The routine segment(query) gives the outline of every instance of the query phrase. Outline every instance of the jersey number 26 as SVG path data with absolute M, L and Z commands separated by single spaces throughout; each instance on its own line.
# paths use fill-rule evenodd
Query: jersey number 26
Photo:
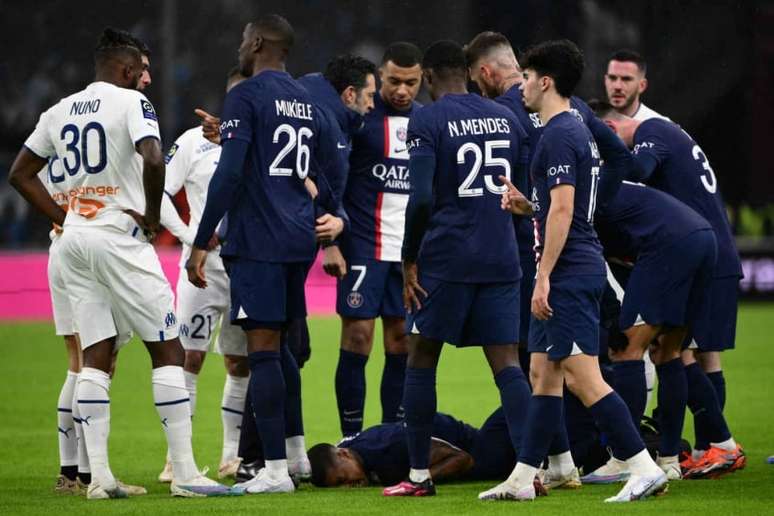
M 295 171 L 300 179 L 305 179 L 308 175 L 310 159 L 310 148 L 303 142 L 313 136 L 313 131 L 306 127 L 300 127 L 297 132 L 293 126 L 287 124 L 281 124 L 275 130 L 272 140 L 274 144 L 279 143 L 281 135 L 286 135 L 288 139 L 269 167 L 269 176 L 292 176 L 294 168 L 284 167 L 281 166 L 284 159 L 296 148 Z

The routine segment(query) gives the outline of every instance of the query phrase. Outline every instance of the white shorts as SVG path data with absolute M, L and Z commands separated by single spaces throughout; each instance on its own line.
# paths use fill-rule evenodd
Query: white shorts
M 189 282 L 185 269 L 181 269 L 177 286 L 177 311 L 180 322 L 180 341 L 185 350 L 205 352 L 209 350 L 216 327 L 220 326 L 215 348 L 218 353 L 225 355 L 247 356 L 246 335 L 240 327 L 230 323 L 230 294 L 229 279 L 224 269 L 212 267 L 204 269 L 208 285 L 206 289 L 199 289 Z
M 131 217 L 127 216 L 125 231 L 111 226 L 67 226 L 60 239 L 59 250 L 63 273 L 75 316 L 76 325 L 80 331 L 81 348 L 86 348 L 100 341 L 117 336 L 116 349 L 124 344 L 131 329 L 144 341 L 153 342 L 170 340 L 178 336 L 178 327 L 174 307 L 174 296 L 152 245 L 147 243 Z M 132 234 L 138 234 L 143 240 L 136 239 Z
M 65 336 L 74 335 L 77 331 L 74 325 L 74 318 L 70 300 L 67 291 L 61 268 L 61 259 L 59 255 L 59 246 L 60 236 L 55 236 L 52 240 L 49 249 L 48 272 L 48 278 L 56 335 L 61 336 Z

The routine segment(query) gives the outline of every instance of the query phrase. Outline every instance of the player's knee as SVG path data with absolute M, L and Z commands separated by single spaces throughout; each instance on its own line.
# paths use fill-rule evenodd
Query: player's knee
M 697 358 L 703 370 L 708 373 L 722 370 L 721 359 L 721 352 L 711 351 L 713 352 L 700 352 L 696 353 Z
M 185 352 L 178 338 L 167 341 L 151 342 L 146 342 L 146 347 L 151 355 L 152 367 L 155 368 L 167 366 L 176 366 L 183 367 L 185 363 Z
M 228 375 L 236 377 L 247 377 L 249 374 L 249 364 L 247 358 L 248 357 L 232 355 L 224 355 L 224 364 Z
M 184 369 L 188 372 L 195 374 L 199 374 L 203 365 L 205 357 L 205 352 L 200 351 L 196 351 L 186 350 L 185 353 L 184 365 Z
M 370 355 L 373 342 L 373 331 L 364 324 L 359 324 L 355 323 L 350 325 L 343 333 L 341 346 L 344 350 L 364 355 Z

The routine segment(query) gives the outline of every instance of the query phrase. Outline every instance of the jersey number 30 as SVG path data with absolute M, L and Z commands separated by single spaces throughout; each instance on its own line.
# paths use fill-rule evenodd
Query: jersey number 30
M 712 194 L 716 193 L 717 189 L 717 181 L 713 170 L 708 161 L 707 157 L 698 145 L 694 145 L 692 149 L 692 157 L 696 160 L 701 162 L 702 167 L 707 173 L 700 176 L 701 181 L 705 189 Z
M 67 124 L 61 129 L 60 138 L 65 144 L 66 153 L 60 158 L 67 173 L 71 176 L 77 175 L 82 166 L 86 173 L 93 174 L 99 173 L 107 167 L 106 137 L 104 128 L 100 123 L 93 121 L 84 126 L 82 130 L 74 124 Z M 60 182 L 64 180 L 64 175 L 58 176 L 53 175 L 52 163 L 49 164 L 52 182 Z M 89 153 L 90 143 L 96 143 L 97 147 L 91 149 L 96 152 Z
M 294 168 L 282 167 L 281 165 L 286 156 L 292 152 L 294 148 L 297 148 L 295 164 L 295 171 L 300 179 L 305 179 L 308 175 L 310 159 L 310 151 L 309 146 L 304 143 L 305 138 L 307 140 L 312 137 L 313 131 L 306 127 L 300 127 L 297 132 L 294 127 L 288 124 L 281 124 L 276 129 L 273 135 L 273 143 L 279 143 L 282 134 L 287 135 L 288 140 L 276 156 L 269 167 L 269 176 L 292 176 Z
M 484 195 L 483 187 L 471 188 L 482 167 L 493 168 L 501 168 L 501 173 L 497 175 L 502 175 L 511 180 L 511 169 L 510 162 L 505 158 L 493 157 L 493 149 L 510 149 L 510 140 L 491 140 L 485 142 L 483 154 L 480 146 L 472 142 L 468 142 L 460 146 L 457 152 L 457 162 L 460 166 L 466 162 L 466 154 L 472 153 L 474 159 L 472 168 L 458 188 L 458 197 L 476 197 Z M 508 188 L 504 185 L 495 185 L 493 175 L 486 174 L 484 178 L 484 184 L 487 190 L 498 195 L 505 193 Z

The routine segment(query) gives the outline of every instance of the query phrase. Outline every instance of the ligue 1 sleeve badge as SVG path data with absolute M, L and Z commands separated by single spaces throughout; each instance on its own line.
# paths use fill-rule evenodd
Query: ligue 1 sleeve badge
M 351 291 L 348 295 L 346 300 L 349 307 L 355 309 L 361 307 L 363 303 L 363 297 L 361 293 L 355 291 Z

